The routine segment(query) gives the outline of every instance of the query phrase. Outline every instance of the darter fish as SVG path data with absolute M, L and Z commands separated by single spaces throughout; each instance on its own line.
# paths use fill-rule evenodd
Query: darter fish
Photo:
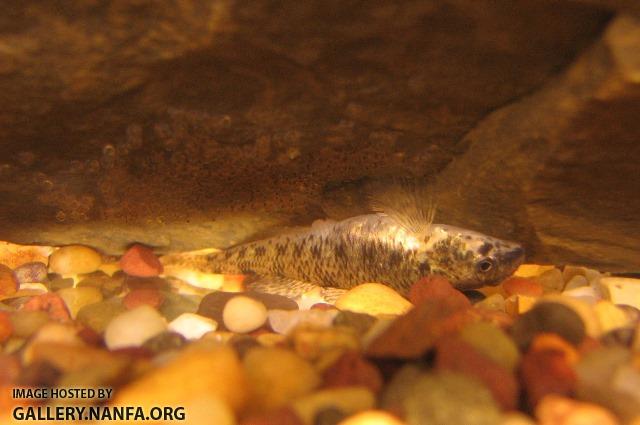
M 376 213 L 357 216 L 341 221 L 320 223 L 305 230 L 247 243 L 204 255 L 175 254 L 165 257 L 163 261 L 167 264 L 209 273 L 248 274 L 256 277 L 248 285 L 249 289 L 295 297 L 320 286 L 326 300 L 334 299 L 343 291 L 366 282 L 384 283 L 405 296 L 411 285 L 424 275 L 437 274 L 446 276 L 457 289 L 469 289 L 497 283 L 512 274 L 523 261 L 525 251 L 519 244 L 450 225 L 433 223 L 434 209 L 430 201 L 417 192 L 407 193 L 395 191 L 386 193 L 373 203 Z

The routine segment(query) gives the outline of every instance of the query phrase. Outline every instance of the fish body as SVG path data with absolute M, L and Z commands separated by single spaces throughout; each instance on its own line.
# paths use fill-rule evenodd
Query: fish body
M 349 289 L 365 282 L 377 282 L 386 284 L 406 296 L 411 285 L 424 275 L 437 274 L 445 276 L 459 289 L 467 289 L 498 282 L 511 274 L 523 260 L 524 250 L 519 244 L 494 238 L 480 233 L 442 224 L 432 224 L 416 227 L 411 226 L 391 215 L 376 213 L 353 217 L 339 222 L 328 222 L 312 227 L 306 231 L 281 235 L 266 239 L 239 245 L 225 250 L 196 257 L 182 257 L 183 265 L 208 273 L 250 274 L 265 278 L 288 279 L 294 282 L 306 282 L 325 288 Z M 268 284 L 261 289 L 269 292 Z

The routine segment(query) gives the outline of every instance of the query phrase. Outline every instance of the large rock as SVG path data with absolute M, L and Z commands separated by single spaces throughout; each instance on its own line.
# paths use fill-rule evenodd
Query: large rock
M 134 240 L 168 251 L 225 246 L 323 217 L 340 218 L 365 211 L 361 183 L 399 174 L 434 178 L 439 220 L 524 242 L 531 261 L 585 264 L 607 270 L 638 270 L 640 259 L 633 250 L 640 237 L 640 200 L 637 196 L 640 123 L 640 28 L 637 2 L 630 0 L 549 1 L 545 0 L 483 0 L 409 1 L 395 6 L 382 1 L 354 3 L 326 2 L 137 1 L 101 0 L 58 7 L 54 1 L 10 4 L 0 18 L 0 231 L 0 239 L 24 243 L 85 243 L 116 254 Z M 604 29 L 614 10 L 620 14 Z

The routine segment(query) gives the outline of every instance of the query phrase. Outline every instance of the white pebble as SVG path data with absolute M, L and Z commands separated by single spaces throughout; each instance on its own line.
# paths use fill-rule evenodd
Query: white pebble
M 255 299 L 244 296 L 236 296 L 228 301 L 225 305 L 223 311 L 223 320 L 226 328 L 233 332 L 240 333 L 247 333 L 259 328 L 264 324 L 267 318 L 267 309 L 263 303 Z
M 147 305 L 143 305 L 131 310 L 123 313 L 115 317 L 107 326 L 104 337 L 107 347 L 112 350 L 117 348 L 141 346 L 146 340 L 163 332 L 167 329 L 167 324 L 165 319 L 154 308 Z
M 193 313 L 184 313 L 179 316 L 169 323 L 168 328 L 169 330 L 177 333 L 189 340 L 198 339 L 208 332 L 215 331 L 219 325 L 215 320 Z
M 600 299 L 600 296 L 594 288 L 590 286 L 585 286 L 563 291 L 562 295 L 567 296 L 581 300 L 591 305 L 595 305 Z
M 321 328 L 330 327 L 339 311 L 335 309 L 327 310 L 280 310 L 276 309 L 268 312 L 268 316 L 269 324 L 273 331 L 277 333 L 286 335 L 301 324 L 306 324 Z

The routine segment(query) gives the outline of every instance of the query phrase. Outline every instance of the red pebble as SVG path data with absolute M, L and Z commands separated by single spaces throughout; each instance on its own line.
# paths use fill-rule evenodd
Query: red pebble
M 24 304 L 23 309 L 27 311 L 45 311 L 48 313 L 49 317 L 55 320 L 63 321 L 70 320 L 70 315 L 65 303 L 59 295 L 52 293 L 47 293 L 35 296 L 30 299 Z
M 352 351 L 345 353 L 332 365 L 324 372 L 324 387 L 331 387 L 356 386 L 363 386 L 367 387 L 376 393 L 382 389 L 383 379 L 381 374 L 377 367 L 356 352 Z
M 471 345 L 457 338 L 443 338 L 438 343 L 436 365 L 437 369 L 459 372 L 465 375 L 474 377 L 484 384 L 492 393 L 495 400 L 506 410 L 512 410 L 517 408 L 519 389 L 518 383 L 515 377 L 511 372 L 479 352 Z
M 0 263 L 0 296 L 12 295 L 19 289 L 19 284 L 12 269 Z
M 502 288 L 507 296 L 516 295 L 521 295 L 535 297 L 539 297 L 543 295 L 543 289 L 542 285 L 533 279 L 517 277 L 513 277 L 505 280 L 502 284 Z
M 156 309 L 160 307 L 164 301 L 165 297 L 161 292 L 156 289 L 148 288 L 143 288 L 139 289 L 135 289 L 129 292 L 123 299 L 123 305 L 128 309 L 133 309 L 142 305 L 148 305 Z
M 146 277 L 151 277 L 159 275 L 163 272 L 163 266 L 151 249 L 139 244 L 135 244 L 129 248 L 125 254 L 120 258 L 120 266 L 124 272 L 131 276 Z
M 13 326 L 10 317 L 9 313 L 0 311 L 0 344 L 6 341 L 12 335 L 13 331 Z
M 447 299 L 449 303 L 454 303 L 462 307 L 470 307 L 471 303 L 465 295 L 453 287 L 448 279 L 439 275 L 431 275 L 420 279 L 411 286 L 409 293 L 409 299 L 414 305 L 418 305 L 427 300 Z
M 555 394 L 569 396 L 573 393 L 576 385 L 576 375 L 574 370 L 569 363 L 565 355 L 562 351 L 552 350 L 537 351 L 531 350 L 523 357 L 520 368 L 522 382 L 525 389 L 530 407 L 535 407 L 542 398 L 549 394 Z

